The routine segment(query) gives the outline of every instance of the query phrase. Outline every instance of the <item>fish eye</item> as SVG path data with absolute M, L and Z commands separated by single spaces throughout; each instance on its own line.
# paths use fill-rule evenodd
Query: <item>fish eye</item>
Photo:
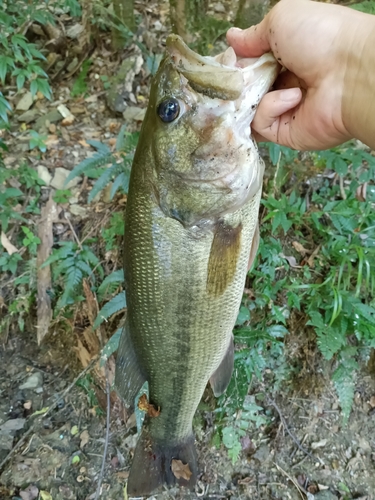
M 179 116 L 180 110 L 180 105 L 177 99 L 173 98 L 168 98 L 163 101 L 159 104 L 157 108 L 157 112 L 162 121 L 168 123 L 173 121 Z

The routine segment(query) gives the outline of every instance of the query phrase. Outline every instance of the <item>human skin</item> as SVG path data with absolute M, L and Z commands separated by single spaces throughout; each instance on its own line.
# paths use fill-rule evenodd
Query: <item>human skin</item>
M 375 149 L 375 16 L 358 12 L 350 8 L 306 0 L 281 0 L 269 13 L 259 25 L 243 30 L 232 28 L 227 33 L 228 42 L 240 57 L 257 57 L 271 50 L 284 69 L 281 73 L 272 92 L 266 94 L 259 105 L 252 127 L 257 140 L 270 141 L 300 150 L 318 150 L 331 148 L 354 137 Z

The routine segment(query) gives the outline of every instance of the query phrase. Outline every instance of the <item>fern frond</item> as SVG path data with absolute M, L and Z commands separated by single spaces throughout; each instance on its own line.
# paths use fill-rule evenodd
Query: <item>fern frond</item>
M 99 152 L 103 154 L 110 154 L 111 152 L 109 147 L 105 144 L 95 140 L 87 140 L 86 142 L 93 147 Z
M 92 170 L 104 166 L 109 163 L 116 161 L 113 155 L 109 153 L 96 153 L 91 157 L 87 158 L 74 167 L 66 179 L 65 184 L 67 184 L 74 178 L 84 173 L 87 174 Z
M 128 171 L 124 171 L 119 174 L 116 178 L 112 185 L 110 195 L 110 199 L 112 200 L 115 194 L 120 187 L 127 195 L 129 186 L 130 170 Z
M 106 362 L 111 355 L 118 350 L 119 343 L 123 327 L 122 327 L 118 329 L 117 330 L 108 341 L 102 350 L 101 354 L 100 363 L 101 368 Z
M 105 170 L 97 180 L 94 185 L 88 197 L 89 204 L 97 194 L 111 181 L 112 177 L 118 173 L 122 169 L 122 165 L 118 163 L 113 163 L 110 167 Z
M 349 369 L 343 365 L 340 365 L 336 370 L 333 375 L 332 379 L 334 383 L 339 399 L 343 417 L 343 423 L 345 426 L 349 418 L 351 412 L 354 399 L 355 389 L 355 371 Z
M 100 300 L 107 294 L 111 293 L 114 289 L 118 287 L 118 285 L 124 281 L 124 273 L 122 269 L 120 269 L 113 272 L 105 278 L 97 290 L 98 298 Z M 111 284 L 114 288 L 110 287 Z
M 118 153 L 119 152 L 123 150 L 125 145 L 125 136 L 126 126 L 124 123 L 121 128 L 118 135 L 116 142 L 115 149 Z
M 76 265 L 85 275 L 90 276 L 93 272 L 93 271 L 89 265 L 85 262 L 81 260 L 77 260 Z
M 108 302 L 107 302 L 99 312 L 97 317 L 92 328 L 96 329 L 101 323 L 109 318 L 113 314 L 125 308 L 126 308 L 126 301 L 125 290 L 115 296 Z

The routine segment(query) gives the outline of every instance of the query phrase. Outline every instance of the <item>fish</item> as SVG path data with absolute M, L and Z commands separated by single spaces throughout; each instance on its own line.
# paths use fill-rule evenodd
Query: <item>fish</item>
M 197 482 L 198 469 L 192 420 L 209 381 L 215 397 L 224 393 L 232 376 L 234 359 L 233 330 L 241 302 L 246 275 L 255 257 L 259 241 L 258 216 L 264 169 L 250 126 L 260 100 L 272 85 L 279 71 L 279 65 L 270 52 L 256 59 L 238 58 L 231 47 L 216 57 L 202 56 L 190 49 L 178 35 L 168 35 L 165 55 L 152 82 L 149 100 L 131 170 L 125 217 L 124 268 L 127 311 L 116 360 L 115 386 L 127 407 L 132 409 L 137 395 L 147 380 L 149 393 L 147 404 L 153 411 L 147 412 L 136 446 L 127 484 L 127 493 L 131 496 L 147 496 L 163 484 L 184 486 L 192 489 Z

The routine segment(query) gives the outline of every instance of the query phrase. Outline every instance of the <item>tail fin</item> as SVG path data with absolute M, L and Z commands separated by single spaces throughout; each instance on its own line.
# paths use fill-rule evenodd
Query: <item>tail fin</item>
M 197 477 L 197 460 L 193 436 L 189 437 L 185 442 L 170 446 L 158 444 L 154 442 L 148 431 L 144 428 L 137 443 L 127 485 L 127 492 L 129 496 L 145 496 L 150 494 L 157 488 L 166 482 L 168 485 L 177 484 L 190 488 L 194 488 Z M 172 470 L 173 464 L 177 464 L 177 469 L 173 466 L 174 472 Z

